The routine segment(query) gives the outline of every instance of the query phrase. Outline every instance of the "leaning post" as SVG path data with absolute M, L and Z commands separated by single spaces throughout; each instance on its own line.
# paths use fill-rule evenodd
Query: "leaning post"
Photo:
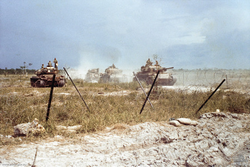
M 51 88 L 49 101 L 47 110 L 46 121 L 47 122 L 49 118 L 49 116 L 51 104 L 53 93 L 54 84 L 55 80 L 55 74 L 53 74 L 53 76 Z
M 88 110 L 90 113 L 90 110 L 87 105 L 85 101 L 81 95 L 79 91 L 73 81 L 65 68 L 63 67 L 64 70 L 68 76 L 75 88 L 81 98 Z
M 154 80 L 149 92 L 145 100 L 141 110 L 140 113 L 141 114 L 147 101 L 152 90 L 156 81 L 160 71 L 158 70 L 157 74 Z
M 223 80 L 219 85 L 207 99 L 196 112 L 196 115 L 201 109 L 213 95 L 224 82 L 225 80 L 224 78 Z
M 136 79 L 144 93 L 147 98 L 147 95 L 143 87 L 135 73 L 133 72 L 134 75 Z M 149 98 L 148 99 L 148 100 L 152 108 L 154 108 Z

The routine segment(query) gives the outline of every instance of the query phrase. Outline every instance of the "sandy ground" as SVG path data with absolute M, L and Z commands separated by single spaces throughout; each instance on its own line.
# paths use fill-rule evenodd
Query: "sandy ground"
M 246 166 L 250 164 L 250 115 L 244 114 L 218 113 L 206 113 L 201 116 L 196 126 L 190 125 L 184 125 L 177 127 L 170 125 L 168 121 L 162 122 L 148 122 L 132 126 L 124 125 L 117 125 L 113 127 L 108 127 L 104 131 L 93 134 L 77 136 L 74 140 L 69 140 L 61 136 L 59 136 L 34 143 L 17 145 L 18 146 L 3 146 L 0 150 L 0 166 L 32 166 L 37 149 L 37 156 L 35 162 L 36 167 L 53 166 L 132 166 L 221 166 Z

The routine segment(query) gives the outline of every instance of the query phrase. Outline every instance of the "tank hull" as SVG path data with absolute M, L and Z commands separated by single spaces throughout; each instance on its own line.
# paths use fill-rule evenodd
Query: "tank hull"
M 176 83 L 177 79 L 172 76 L 165 77 L 164 74 L 159 74 L 158 78 L 156 82 L 157 85 L 160 86 L 172 86 Z M 150 73 L 152 74 L 146 73 L 138 72 L 136 75 L 138 79 L 142 82 L 144 82 L 149 85 L 152 84 L 156 76 L 156 73 Z M 133 81 L 136 81 L 136 78 L 133 78 Z
M 106 70 L 105 68 L 105 73 L 101 73 L 100 76 L 99 82 L 102 83 L 119 83 L 122 78 L 122 70 L 119 69 L 114 66 L 114 63 L 113 65 L 109 67 Z
M 50 87 L 52 86 L 53 76 L 54 75 L 41 75 L 39 76 L 33 76 L 30 78 L 30 82 L 32 87 Z M 56 75 L 54 85 L 54 87 L 63 87 L 65 85 L 66 81 L 64 77 L 65 76 L 60 75 Z

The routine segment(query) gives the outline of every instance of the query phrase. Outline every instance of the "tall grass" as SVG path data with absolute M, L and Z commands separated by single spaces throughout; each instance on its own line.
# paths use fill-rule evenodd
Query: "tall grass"
M 78 79 L 75 83 L 91 111 L 89 112 L 73 86 L 68 82 L 67 87 L 59 88 L 54 88 L 54 92 L 51 106 L 49 120 L 47 124 L 45 120 L 47 111 L 50 88 L 33 88 L 28 84 L 21 88 L 13 86 L 9 80 L 4 81 L 7 86 L 0 89 L 0 134 L 7 135 L 13 134 L 13 126 L 22 123 L 31 122 L 34 118 L 38 118 L 40 122 L 47 130 L 47 135 L 52 136 L 59 133 L 54 126 L 59 125 L 63 125 L 67 126 L 79 124 L 83 126 L 77 133 L 87 133 L 101 130 L 108 126 L 122 123 L 129 124 L 135 124 L 150 121 L 165 121 L 171 118 L 188 117 L 193 119 L 197 118 L 196 111 L 212 92 L 201 92 L 195 91 L 190 93 L 180 90 L 179 91 L 159 89 L 155 90 L 150 96 L 150 100 L 154 106 L 154 109 L 147 103 L 141 115 L 139 113 L 146 96 L 140 91 L 137 83 L 133 82 L 129 83 L 109 84 L 98 83 L 90 84 Z M 234 92 L 227 92 L 220 90 L 214 94 L 214 95 L 202 109 L 199 114 L 207 112 L 214 112 L 217 108 L 225 112 L 246 113 L 250 113 L 250 101 L 248 96 Z M 130 92 L 126 95 L 116 96 L 105 96 L 105 93 L 112 92 L 118 92 L 123 90 Z M 27 82 L 25 79 L 23 82 Z

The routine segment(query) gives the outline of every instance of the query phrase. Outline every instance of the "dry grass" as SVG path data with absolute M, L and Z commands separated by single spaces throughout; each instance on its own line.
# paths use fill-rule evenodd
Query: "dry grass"
M 5 135 L 12 135 L 14 126 L 21 123 L 30 122 L 35 118 L 38 118 L 40 122 L 45 128 L 47 133 L 41 136 L 35 137 L 28 137 L 28 141 L 55 135 L 59 134 L 67 136 L 56 130 L 56 125 L 61 125 L 68 126 L 80 124 L 83 127 L 77 133 L 87 133 L 102 130 L 108 126 L 113 126 L 117 129 L 125 128 L 123 124 L 134 124 L 151 121 L 165 121 L 170 118 L 187 117 L 195 119 L 196 117 L 195 112 L 212 92 L 198 92 L 188 93 L 184 91 L 162 90 L 155 91 L 149 96 L 154 106 L 153 110 L 148 102 L 140 116 L 139 112 L 145 99 L 143 92 L 137 90 L 139 86 L 136 82 L 129 83 L 109 84 L 93 83 L 95 84 L 85 83 L 82 79 L 75 80 L 76 85 L 88 105 L 90 112 L 87 109 L 72 85 L 69 80 L 66 88 L 54 88 L 54 92 L 50 112 L 49 122 L 45 122 L 50 91 L 50 88 L 34 88 L 29 85 L 29 77 L 11 76 L 0 76 L 1 80 L 0 88 L 0 134 Z M 227 112 L 228 111 L 238 113 L 249 113 L 250 109 L 250 101 L 247 95 L 234 92 L 225 92 L 222 90 L 216 93 L 202 109 L 199 114 L 207 112 L 213 112 L 217 109 Z M 124 90 L 131 92 L 127 95 L 119 96 L 103 96 L 100 92 L 106 93 L 111 92 L 123 91 Z M 10 144 L 0 139 L 0 144 Z

